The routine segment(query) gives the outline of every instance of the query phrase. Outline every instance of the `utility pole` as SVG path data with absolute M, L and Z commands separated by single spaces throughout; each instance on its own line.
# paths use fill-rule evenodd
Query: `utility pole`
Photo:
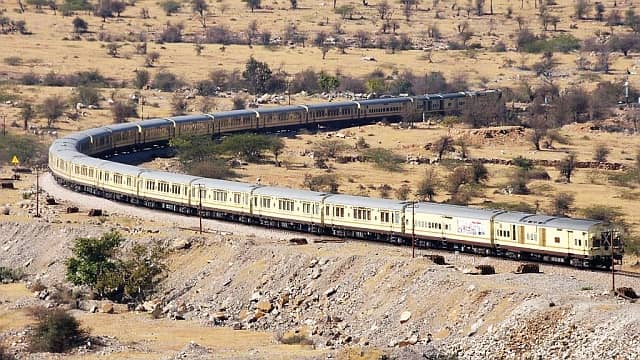
M 37 165 L 35 166 L 36 176 L 36 213 L 35 217 L 40 217 L 39 204 L 39 169 Z
M 198 187 L 199 193 L 199 232 L 201 235 L 203 231 L 202 226 L 202 193 L 201 186 L 199 183 Z
M 616 292 L 615 283 L 614 254 L 614 246 L 613 233 L 611 229 L 609 229 L 610 246 L 611 252 L 611 264 L 612 284 L 612 293 L 615 295 Z
M 415 208 L 416 202 L 414 201 L 412 201 L 412 246 L 412 258 L 415 258 Z

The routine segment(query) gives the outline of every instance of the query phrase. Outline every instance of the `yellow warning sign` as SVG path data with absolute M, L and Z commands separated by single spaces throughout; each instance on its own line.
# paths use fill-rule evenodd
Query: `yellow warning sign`
M 20 162 L 17 157 L 17 156 L 14 155 L 12 159 L 11 158 L 11 163 L 15 166 L 17 166 Z

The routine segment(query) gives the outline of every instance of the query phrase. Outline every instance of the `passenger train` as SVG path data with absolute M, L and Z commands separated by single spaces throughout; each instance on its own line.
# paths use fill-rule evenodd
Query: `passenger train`
M 207 217 L 314 233 L 408 244 L 415 240 L 416 246 L 449 249 L 486 255 L 562 263 L 580 267 L 606 267 L 623 256 L 623 248 L 618 233 L 599 221 L 495 210 L 489 210 L 427 202 L 411 202 L 300 190 L 199 177 L 151 170 L 109 161 L 99 157 L 119 151 L 147 148 L 152 145 L 165 143 L 178 136 L 216 136 L 235 132 L 323 125 L 330 122 L 351 123 L 385 119 L 422 118 L 436 114 L 460 113 L 468 105 L 487 105 L 502 101 L 500 90 L 430 95 L 228 111 L 212 114 L 181 116 L 105 126 L 73 134 L 55 141 L 49 149 L 49 167 L 58 183 L 78 191 L 142 206 Z

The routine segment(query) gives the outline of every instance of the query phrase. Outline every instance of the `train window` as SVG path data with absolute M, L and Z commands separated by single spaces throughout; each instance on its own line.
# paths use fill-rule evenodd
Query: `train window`
M 344 217 L 345 212 L 344 211 L 344 207 L 340 207 L 336 206 L 335 208 L 334 206 L 334 216 L 339 217 Z
M 226 202 L 227 200 L 227 192 L 222 190 L 214 190 L 213 193 L 213 200 L 215 201 L 222 202 Z
M 291 212 L 294 211 L 294 201 L 290 200 L 283 199 L 279 199 L 278 202 L 278 209 L 280 210 L 287 211 Z
M 449 225 L 447 224 L 445 224 L 445 230 L 449 230 Z
M 330 213 L 330 208 L 329 206 L 325 206 L 325 215 L 327 215 L 327 217 Z
M 155 190 L 155 182 L 152 180 L 147 180 L 146 183 L 146 189 L 149 190 Z
M 131 182 L 131 177 L 127 177 L 126 180 L 126 185 L 129 187 L 131 187 L 132 181 Z
M 242 200 L 241 193 L 234 193 L 233 195 L 234 199 L 234 203 L 239 204 L 243 203 L 242 202 Z
M 560 237 L 555 237 L 554 240 L 555 243 L 560 243 Z
M 385 211 L 382 211 L 380 214 L 381 222 L 383 222 L 388 223 L 390 219 L 389 212 Z
M 173 194 L 177 194 L 180 195 L 181 191 L 180 192 L 181 188 L 180 185 L 178 185 L 172 184 L 172 192 Z
M 304 213 L 308 214 L 311 213 L 311 204 L 307 203 L 304 203 L 302 204 L 303 212 Z
M 354 211 L 353 215 L 354 219 L 363 220 L 371 220 L 371 211 L 370 209 L 356 208 Z
M 266 198 L 264 197 L 262 198 L 261 199 L 261 207 L 264 208 L 270 208 L 270 198 Z

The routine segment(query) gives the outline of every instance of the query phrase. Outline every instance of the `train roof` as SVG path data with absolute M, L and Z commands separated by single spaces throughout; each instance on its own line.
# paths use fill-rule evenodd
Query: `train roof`
M 277 197 L 282 198 L 298 200 L 319 202 L 328 195 L 327 193 L 295 189 L 291 189 L 282 187 L 265 186 L 257 189 L 254 192 L 255 195 L 264 195 Z
M 74 149 L 75 150 L 61 150 L 56 152 L 56 156 L 61 159 L 67 161 L 68 161 L 74 158 L 87 156 L 83 154 Z
M 286 113 L 296 111 L 305 111 L 305 110 L 302 106 L 296 105 L 289 105 L 291 106 L 275 107 L 263 107 L 256 109 L 260 114 L 267 113 Z
M 150 128 L 168 125 L 172 123 L 170 121 L 166 119 L 157 118 L 155 119 L 151 119 L 138 122 L 136 124 L 143 128 Z
M 138 176 L 144 172 L 151 171 L 146 169 L 140 168 L 136 166 L 124 164 L 116 162 L 109 161 L 101 165 L 100 168 L 103 170 L 129 176 Z
M 99 168 L 101 168 L 103 164 L 108 163 L 109 161 L 84 155 L 79 157 L 75 158 L 74 159 L 75 164 L 82 165 L 90 167 Z
M 434 214 L 444 216 L 463 218 L 469 218 L 481 220 L 489 220 L 498 214 L 504 212 L 503 210 L 481 209 L 474 208 L 456 205 L 443 204 L 431 202 L 420 202 L 415 204 L 415 214 Z M 410 211 L 411 207 L 410 206 L 404 211 Z
M 101 127 L 97 128 L 94 128 L 86 130 L 82 132 L 84 135 L 92 137 L 103 136 L 107 136 L 111 135 L 112 131 L 109 128 L 105 127 Z
M 248 193 L 260 186 L 258 185 L 232 181 L 215 179 L 205 178 L 199 178 L 191 184 L 195 186 L 201 185 L 208 188 L 231 191 L 236 192 L 243 192 Z
M 603 222 L 595 220 L 583 219 L 570 218 L 562 217 L 557 217 L 550 221 L 549 220 L 548 226 L 553 227 L 560 229 L 572 229 L 580 231 L 587 231 L 594 226 L 603 224 Z
M 184 174 L 173 173 L 161 171 L 150 170 L 140 174 L 140 177 L 143 178 L 155 179 L 155 180 L 173 183 L 178 183 L 186 185 L 192 184 L 190 183 L 195 180 L 200 179 L 200 177 L 193 176 Z
M 255 115 L 255 111 L 247 109 L 242 109 L 238 110 L 235 110 L 220 112 L 212 114 L 214 117 L 214 119 L 230 117 L 237 116 L 250 115 Z
M 138 124 L 133 122 L 130 122 L 126 123 L 122 123 L 104 126 L 109 129 L 113 132 L 119 132 L 126 131 L 130 130 L 134 128 L 136 129 L 138 128 Z
M 64 138 L 56 140 L 52 143 L 52 144 L 49 149 L 49 152 L 71 151 L 77 151 L 77 140 L 76 140 Z
M 391 98 L 382 98 L 374 99 L 359 101 L 362 105 L 374 105 L 380 104 L 401 103 L 410 102 L 413 100 L 409 97 L 393 97 Z
M 359 196 L 345 195 L 330 195 L 325 200 L 325 204 L 344 205 L 366 208 L 379 208 L 393 210 L 402 210 L 407 205 L 407 201 L 401 201 L 385 199 L 373 198 Z
M 168 119 L 168 120 L 172 120 L 176 122 L 177 124 L 187 122 L 194 122 L 211 121 L 212 119 L 211 117 L 203 114 L 199 114 L 201 115 L 191 115 L 177 116 L 169 118 Z
M 572 229 L 582 231 L 588 230 L 593 226 L 601 223 L 600 221 L 583 219 L 577 219 L 537 214 L 533 214 L 522 212 L 505 212 L 495 217 L 495 221 L 505 222 L 522 225 L 532 225 L 563 229 Z
M 334 108 L 353 107 L 357 107 L 359 106 L 358 102 L 352 101 L 341 101 L 341 102 L 319 103 L 315 103 L 306 105 L 310 110 L 312 109 L 316 109 L 321 108 L 323 109 L 328 108 Z

